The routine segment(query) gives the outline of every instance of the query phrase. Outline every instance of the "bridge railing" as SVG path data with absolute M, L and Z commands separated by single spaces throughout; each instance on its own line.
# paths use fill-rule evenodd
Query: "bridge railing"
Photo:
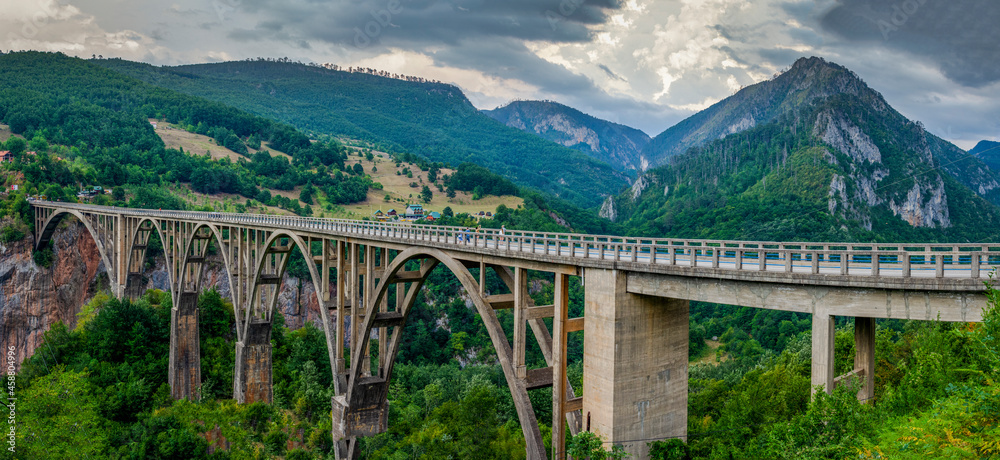
M 628 262 L 640 265 L 688 267 L 819 275 L 900 277 L 905 278 L 952 278 L 985 279 L 993 269 L 1000 267 L 1000 243 L 982 244 L 853 243 L 833 242 L 769 242 L 654 238 L 488 229 L 480 229 L 399 222 L 379 222 L 339 219 L 191 211 L 168 211 L 105 207 L 68 203 L 34 202 L 38 206 L 61 207 L 135 215 L 306 230 L 344 235 L 386 238 L 445 247 L 464 248 L 475 251 L 483 249 L 532 254 L 556 258 Z

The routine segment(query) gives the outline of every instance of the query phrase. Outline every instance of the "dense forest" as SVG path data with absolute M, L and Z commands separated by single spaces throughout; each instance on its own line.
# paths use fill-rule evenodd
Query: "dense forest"
M 6 168 L 24 173 L 21 193 L 72 201 L 79 190 L 93 186 L 124 189 L 115 204 L 168 209 L 184 209 L 188 204 L 173 197 L 168 187 L 180 183 L 199 193 L 243 196 L 228 210 L 242 212 L 255 203 L 281 208 L 303 216 L 319 214 L 313 207 L 320 199 L 329 206 L 365 201 L 368 191 L 382 188 L 359 168 L 345 168 L 348 151 L 333 137 L 316 143 L 294 127 L 250 114 L 219 103 L 153 86 L 82 60 L 49 53 L 27 52 L 0 55 L 0 123 L 8 124 L 15 135 L 0 149 L 12 151 L 14 161 Z M 458 173 L 441 181 L 447 187 L 481 195 L 520 195 L 532 203 L 531 208 L 547 210 L 520 221 L 526 228 L 536 224 L 561 230 L 598 231 L 612 230 L 608 224 L 567 200 L 520 186 L 481 166 L 463 161 Z M 225 158 L 215 160 L 203 154 L 166 148 L 148 119 L 165 120 L 191 132 L 211 137 L 216 143 L 242 155 L 236 162 Z M 427 170 L 448 165 L 408 151 L 392 153 L 392 159 Z M 274 192 L 299 190 L 299 201 Z M 290 155 L 291 160 L 268 151 L 267 147 Z M 101 195 L 97 204 L 112 203 Z

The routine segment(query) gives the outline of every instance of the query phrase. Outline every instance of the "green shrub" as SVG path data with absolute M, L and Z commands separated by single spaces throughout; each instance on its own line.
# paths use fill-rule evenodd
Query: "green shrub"
M 3 227 L 0 231 L 0 242 L 8 243 L 22 240 L 25 236 L 25 232 L 13 224 L 8 224 Z
M 33 259 L 36 264 L 37 265 L 44 268 L 50 268 L 55 260 L 55 256 L 53 250 L 49 247 L 47 247 L 42 249 L 34 251 L 33 255 Z
M 670 439 L 662 441 L 656 441 L 649 443 L 650 452 L 650 458 L 657 460 L 686 460 L 691 458 L 687 445 L 681 439 Z

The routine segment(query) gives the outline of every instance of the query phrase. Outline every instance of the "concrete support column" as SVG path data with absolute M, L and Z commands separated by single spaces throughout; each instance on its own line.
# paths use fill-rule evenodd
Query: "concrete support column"
M 863 371 L 863 378 L 861 387 L 858 392 L 857 396 L 860 401 L 864 402 L 870 400 L 874 397 L 874 380 L 875 362 L 874 358 L 875 336 L 876 325 L 875 318 L 855 317 L 855 351 L 856 349 L 854 369 L 857 371 Z
M 270 342 L 271 328 L 271 322 L 250 322 L 247 333 L 243 341 L 236 344 L 234 379 L 234 398 L 240 403 L 248 403 L 259 402 L 271 403 L 273 399 L 272 374 L 272 351 Z
M 813 394 L 817 391 L 817 387 L 821 387 L 828 393 L 832 393 L 834 377 L 834 354 L 835 348 L 834 317 L 825 311 L 817 311 L 813 314 L 812 325 L 812 349 L 811 382 Z
M 134 301 L 138 300 L 143 294 L 142 278 L 143 278 L 142 274 L 127 274 L 125 289 L 125 298 Z
M 186 398 L 196 400 L 201 396 L 197 394 L 201 386 L 200 373 L 200 347 L 198 325 L 197 293 L 182 293 L 174 300 L 175 305 L 171 313 L 171 340 L 168 376 L 173 398 L 178 399 Z
M 689 301 L 677 299 L 630 294 L 626 291 L 627 273 L 619 270 L 586 270 L 585 277 L 585 321 L 583 391 L 583 417 L 592 432 L 612 443 L 620 443 L 636 459 L 646 459 L 649 454 L 646 440 L 673 437 L 686 439 L 687 417 L 687 402 Z

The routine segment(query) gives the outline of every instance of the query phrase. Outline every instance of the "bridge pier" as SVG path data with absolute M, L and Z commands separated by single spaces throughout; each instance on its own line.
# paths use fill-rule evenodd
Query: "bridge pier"
M 236 343 L 234 382 L 234 397 L 239 403 L 272 402 L 273 395 L 272 380 L 272 350 L 270 342 L 272 327 L 272 322 L 265 322 L 253 321 L 248 325 L 247 334 L 243 342 Z
M 143 275 L 141 273 L 135 274 L 127 274 L 127 280 L 124 289 L 124 297 L 132 301 L 138 300 L 142 295 L 144 291 L 144 286 L 142 286 L 142 279 Z
M 859 317 L 855 317 L 855 363 L 854 368 L 856 372 L 860 373 L 863 379 L 861 386 L 856 397 L 862 402 L 866 402 L 874 397 L 874 369 L 875 362 L 874 358 L 875 336 L 876 327 L 875 318 Z
M 171 338 L 168 377 L 171 387 L 171 392 L 174 399 L 188 398 L 194 400 L 200 398 L 199 392 L 201 383 L 200 374 L 200 348 L 198 322 L 197 292 L 182 292 L 174 302 L 174 307 L 171 313 Z
M 831 393 L 834 386 L 834 362 L 835 342 L 834 317 L 825 310 L 818 310 L 813 314 L 812 323 L 812 342 L 811 381 L 812 393 L 822 390 Z
M 626 291 L 627 272 L 618 270 L 588 269 L 585 274 L 585 324 L 583 414 L 585 428 L 612 443 L 621 444 L 635 459 L 649 458 L 647 440 L 676 437 L 686 441 L 687 416 L 689 300 L 632 294 Z
M 835 377 L 835 340 L 834 317 L 824 312 L 816 312 L 813 317 L 812 354 L 812 379 L 813 395 L 822 387 L 829 395 L 836 386 L 857 382 L 861 385 L 856 396 L 860 401 L 864 402 L 874 397 L 874 376 L 875 318 L 863 317 L 855 317 L 855 353 L 853 370 L 845 375 Z

